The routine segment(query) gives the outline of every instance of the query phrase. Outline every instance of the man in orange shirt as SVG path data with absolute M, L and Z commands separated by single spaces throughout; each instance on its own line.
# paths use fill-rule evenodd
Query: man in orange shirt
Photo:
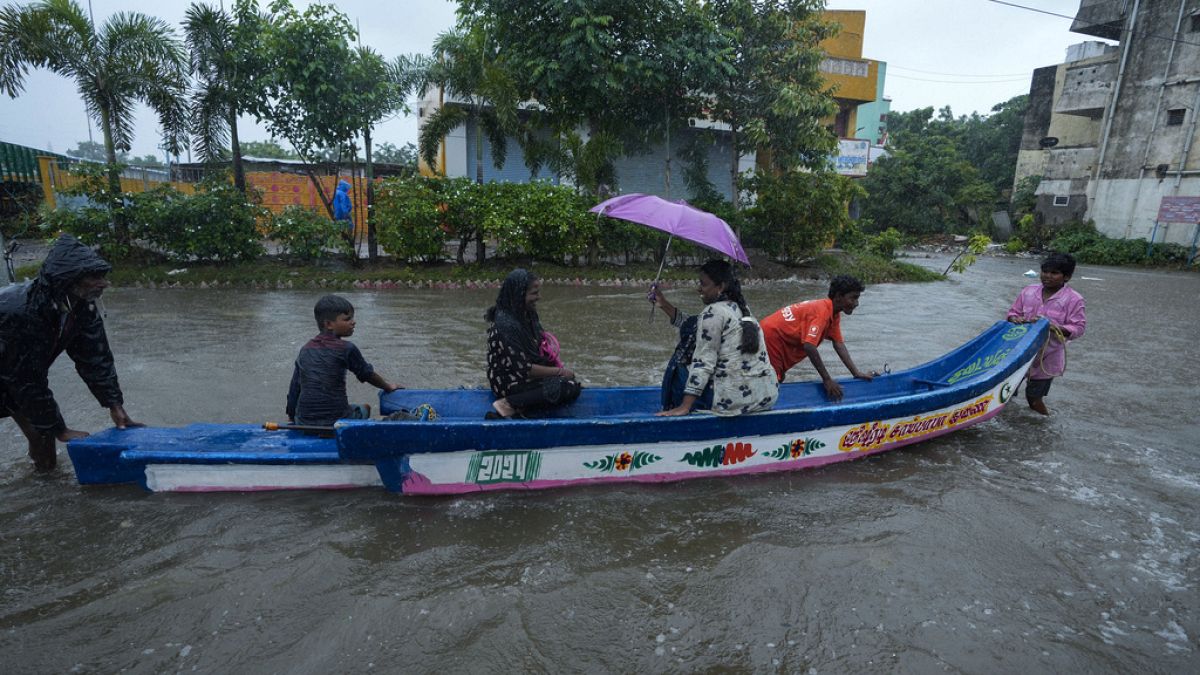
M 827 299 L 799 302 L 785 307 L 760 321 L 769 358 L 780 382 L 791 367 L 808 358 L 821 376 L 827 396 L 833 401 L 840 401 L 843 396 L 842 388 L 829 374 L 816 348 L 827 338 L 832 341 L 836 352 L 855 378 L 869 381 L 874 377 L 857 369 L 846 348 L 840 329 L 840 313 L 850 315 L 858 305 L 864 286 L 856 277 L 840 275 L 831 280 Z

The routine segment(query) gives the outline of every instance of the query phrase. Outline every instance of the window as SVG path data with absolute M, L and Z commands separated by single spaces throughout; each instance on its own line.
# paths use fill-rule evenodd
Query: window
M 1058 207 L 1064 207 L 1069 205 L 1070 196 L 1059 196 L 1055 195 L 1053 199 L 1053 206 Z
M 1171 109 L 1167 111 L 1167 120 L 1166 124 L 1169 126 L 1182 125 L 1184 121 L 1186 109 L 1179 108 L 1177 109 Z
M 1200 32 L 1200 14 L 1194 14 L 1190 16 L 1190 32 Z

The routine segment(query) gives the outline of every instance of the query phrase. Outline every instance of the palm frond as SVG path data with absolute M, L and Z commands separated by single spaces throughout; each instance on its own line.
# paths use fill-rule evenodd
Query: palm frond
M 227 58 L 232 49 L 233 22 L 231 17 L 222 10 L 203 3 L 193 3 L 187 10 L 183 24 L 185 42 L 189 52 L 191 72 L 204 79 L 220 78 L 222 69 L 221 65 Z
M 420 131 L 418 140 L 420 156 L 431 169 L 437 166 L 436 158 L 439 146 L 449 133 L 466 122 L 468 115 L 463 109 L 457 106 L 443 106 L 427 118 Z
M 508 130 L 494 110 L 490 109 L 483 112 L 479 120 L 479 126 L 483 128 L 481 133 L 485 133 L 490 147 L 495 168 L 502 169 L 506 161 L 507 154 Z

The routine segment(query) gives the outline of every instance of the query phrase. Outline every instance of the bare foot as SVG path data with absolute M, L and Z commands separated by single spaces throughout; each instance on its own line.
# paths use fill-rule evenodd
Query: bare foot
M 1036 412 L 1048 416 L 1049 412 L 1047 407 L 1041 398 L 1029 400 L 1029 407 Z
M 512 417 L 516 412 L 515 408 L 504 399 L 495 400 L 492 405 L 495 410 L 501 417 L 506 418 Z

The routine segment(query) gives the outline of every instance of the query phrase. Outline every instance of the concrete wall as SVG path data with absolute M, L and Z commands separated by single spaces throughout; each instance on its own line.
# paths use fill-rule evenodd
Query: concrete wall
M 1121 179 L 1101 181 L 1097 187 L 1095 200 L 1110 207 L 1093 213 L 1098 231 L 1111 237 L 1149 240 L 1155 226 L 1155 221 L 1162 196 L 1200 195 L 1200 176 L 1184 176 L 1177 189 L 1173 176 L 1160 181 L 1152 177 L 1148 179 Z M 1195 223 L 1160 223 L 1154 241 L 1190 245 L 1195 232 Z

